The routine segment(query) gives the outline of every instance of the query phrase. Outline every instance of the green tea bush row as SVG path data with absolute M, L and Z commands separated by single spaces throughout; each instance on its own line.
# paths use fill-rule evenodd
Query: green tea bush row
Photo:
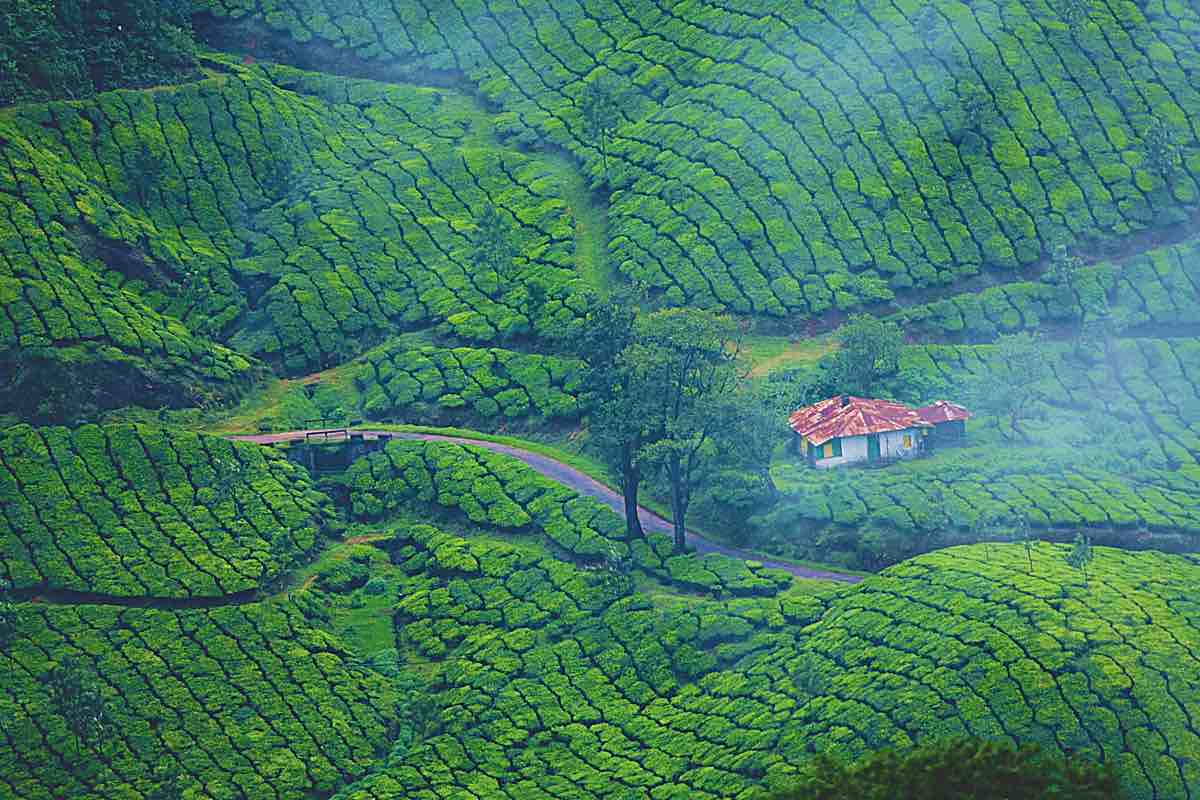
M 333 513 L 329 499 L 313 488 L 304 470 L 267 448 L 232 443 L 219 438 L 140 425 L 87 425 L 77 428 L 15 426 L 0 433 L 0 495 L 4 511 L 0 518 L 0 567 L 14 588 L 64 590 L 120 597 L 216 597 L 254 590 L 271 582 L 317 547 L 322 527 Z
M 575 272 L 573 218 L 561 197 L 560 179 L 546 160 L 497 145 L 490 122 L 469 98 L 452 91 L 334 79 L 289 69 L 213 61 L 221 76 L 151 92 L 109 92 L 84 103 L 22 104 L 0 123 L 0 152 L 14 191 L 4 195 L 0 226 L 10 229 L 0 266 L 9 348 L 100 341 L 134 355 L 161 350 L 198 370 L 235 359 L 233 373 L 248 368 L 245 359 L 220 349 L 205 360 L 189 336 L 215 337 L 291 373 L 331 366 L 401 329 L 436 325 L 467 340 L 486 341 L 541 332 L 582 309 Z M 476 269 L 471 256 L 476 213 L 490 202 L 510 221 L 518 256 L 505 275 Z
M 228 21 L 255 20 L 304 43 L 318 37 L 366 58 L 463 71 L 502 110 L 500 128 L 522 144 L 546 139 L 580 155 L 594 181 L 611 189 L 610 259 L 629 277 L 677 302 L 771 315 L 814 315 L 889 300 L 897 290 L 946 287 L 988 270 L 1002 273 L 1036 262 L 1061 242 L 1106 241 L 1166 223 L 1182 222 L 1197 200 L 1200 150 L 1193 122 L 1200 110 L 1200 63 L 1190 31 L 1200 22 L 1196 9 L 1180 4 L 1097 3 L 1077 30 L 1068 29 L 1053 5 L 1031 0 L 993 0 L 981 5 L 932 3 L 928 29 L 915 29 L 921 3 L 874 0 L 841 13 L 806 5 L 742 7 L 724 3 L 678 7 L 659 2 L 546 3 L 524 0 L 501 6 L 464 2 L 370 3 L 352 13 L 332 2 L 207 0 L 213 15 Z M 619 91 L 619 118 L 605 154 L 588 135 L 579 105 L 586 84 L 608 79 Z M 1147 137 L 1160 120 L 1180 152 L 1180 165 L 1164 180 L 1147 161 Z
M 580 494 L 545 477 L 517 459 L 478 447 L 439 442 L 391 441 L 384 450 L 356 461 L 346 473 L 353 517 L 366 521 L 383 519 L 403 509 L 434 505 L 458 510 L 474 523 L 506 530 L 537 533 L 549 546 L 582 563 L 600 565 L 614 558 L 631 560 L 634 568 L 669 582 L 697 591 L 738 594 L 771 594 L 790 584 L 789 576 L 720 555 L 672 555 L 671 540 L 663 534 L 650 534 L 643 540 L 627 541 L 624 520 L 598 500 Z
M 1120 264 L 1105 263 L 1080 271 L 1071 284 L 1040 282 L 1010 283 L 906 309 L 892 318 L 912 336 L 987 341 L 998 335 L 1023 330 L 1036 330 L 1049 323 L 1078 323 L 1087 313 L 1092 316 L 1106 301 L 1118 330 L 1129 330 L 1144 326 L 1174 326 L 1195 324 L 1195 306 L 1200 300 L 1200 241 L 1192 239 L 1181 244 L 1151 250 Z
M 153 798 L 170 775 L 185 798 L 253 797 L 298 800 L 324 795 L 367 771 L 385 751 L 396 718 L 394 690 L 382 677 L 355 664 L 353 656 L 335 637 L 309 624 L 294 607 L 278 602 L 202 611 L 168 611 L 83 605 L 70 607 L 22 604 L 16 638 L 0 653 L 5 679 L 0 685 L 0 704 L 5 720 L 0 743 L 0 794 L 32 800 L 77 797 Z M 99 741 L 78 746 L 41 680 L 48 670 L 68 657 L 78 660 L 101 691 L 110 721 Z
M 695 601 L 664 609 L 636 594 L 613 598 L 593 573 L 546 556 L 531 547 L 480 538 L 464 539 L 416 525 L 389 544 L 393 560 L 412 576 L 396 609 L 397 649 L 415 662 L 432 661 L 439 690 L 432 698 L 441 724 L 418 746 L 380 772 L 337 795 L 343 800 L 404 796 L 422 800 L 456 793 L 466 797 L 757 797 L 764 776 L 787 775 L 792 768 L 774 751 L 782 726 L 795 707 L 794 689 L 773 687 L 765 676 L 750 674 L 740 666 L 771 651 L 794 652 L 802 629 L 820 617 L 828 602 L 816 596 Z
M 582 364 L 573 359 L 495 349 L 421 347 L 415 350 L 398 343 L 368 353 L 355 382 L 362 396 L 362 412 L 371 419 L 403 418 L 409 421 L 452 419 L 457 415 L 486 420 L 535 416 L 544 419 L 570 419 L 579 416 L 578 393 Z
M 1200 768 L 1190 754 L 1200 736 L 1190 716 L 1200 690 L 1187 676 L 1199 666 L 1192 642 L 1198 634 L 1191 591 L 1200 573 L 1195 558 L 1097 548 L 1087 576 L 1065 563 L 1067 548 L 1048 544 L 959 547 L 927 555 L 829 595 L 655 604 L 637 594 L 613 599 L 587 574 L 526 547 L 413 527 L 390 544 L 393 560 L 412 576 L 397 608 L 397 646 L 403 658 L 433 668 L 438 725 L 420 745 L 338 795 L 339 800 L 382 800 L 400 795 L 425 800 L 454 795 L 483 798 L 620 797 L 757 798 L 786 787 L 798 768 L 817 751 L 850 757 L 883 747 L 964 736 L 1037 742 L 1051 752 L 1069 752 L 1113 763 L 1131 800 L 1194 798 Z

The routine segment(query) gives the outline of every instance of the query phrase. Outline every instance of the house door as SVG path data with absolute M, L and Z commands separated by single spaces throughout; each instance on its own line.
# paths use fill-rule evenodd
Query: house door
M 869 461 L 878 461 L 880 458 L 880 446 L 878 434 L 868 435 L 867 444 L 867 453 Z

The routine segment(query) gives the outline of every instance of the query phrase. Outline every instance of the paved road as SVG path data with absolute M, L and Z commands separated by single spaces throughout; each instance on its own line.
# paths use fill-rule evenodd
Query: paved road
M 544 455 L 508 445 L 488 441 L 436 434 L 363 430 L 355 431 L 370 439 L 383 435 L 398 439 L 424 441 L 438 441 L 473 446 L 511 456 L 525 463 L 541 474 L 578 492 L 596 498 L 624 518 L 624 504 L 621 495 L 589 476 L 564 463 Z M 756 553 L 719 544 L 689 531 L 686 542 L 699 553 L 716 553 L 740 559 L 757 561 L 767 567 L 780 569 L 801 578 L 856 583 L 862 580 L 861 576 L 833 571 L 812 569 L 785 562 L 773 560 Z M 227 436 L 234 440 L 263 444 L 302 441 L 309 436 L 319 440 L 321 431 L 293 431 L 280 433 Z M 673 525 L 665 519 L 639 506 L 639 517 L 645 530 L 673 534 Z

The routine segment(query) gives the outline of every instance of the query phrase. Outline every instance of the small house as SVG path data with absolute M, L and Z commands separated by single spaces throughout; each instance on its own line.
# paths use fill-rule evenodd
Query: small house
M 843 396 L 837 396 L 797 410 L 789 418 L 798 450 L 814 468 L 826 468 L 857 463 L 883 462 L 917 456 L 925 450 L 930 436 L 936 436 L 939 442 L 957 441 L 965 435 L 965 421 L 970 415 L 965 408 L 942 400 L 918 410 L 894 401 Z
M 927 447 L 951 445 L 959 443 L 965 438 L 965 422 L 971 416 L 968 410 L 962 406 L 944 400 L 940 400 L 915 410 L 922 420 L 933 425 L 926 440 Z

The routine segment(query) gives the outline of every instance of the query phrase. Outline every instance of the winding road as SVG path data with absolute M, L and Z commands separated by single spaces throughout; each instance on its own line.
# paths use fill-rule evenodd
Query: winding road
M 500 443 L 441 434 L 354 429 L 353 433 L 362 435 L 368 440 L 386 437 L 405 440 L 445 442 L 482 448 L 516 458 L 546 477 L 603 503 L 623 517 L 624 505 L 621 495 L 588 475 L 556 459 L 524 449 Z M 756 553 L 719 544 L 690 531 L 686 535 L 687 544 L 699 553 L 714 553 L 744 560 L 756 561 L 767 567 L 782 570 L 800 578 L 855 583 L 862 581 L 862 576 L 834 571 L 814 569 L 768 558 Z M 340 435 L 344 431 L 301 430 L 266 434 L 228 435 L 227 439 L 265 445 L 289 442 L 302 442 L 311 437 L 320 439 L 328 435 Z M 674 525 L 660 516 L 639 506 L 639 517 L 645 530 L 672 534 Z

